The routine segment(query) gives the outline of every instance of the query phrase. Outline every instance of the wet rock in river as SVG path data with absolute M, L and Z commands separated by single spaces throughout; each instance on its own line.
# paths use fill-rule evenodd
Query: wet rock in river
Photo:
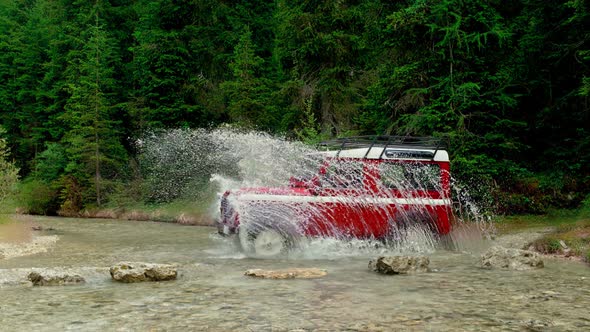
M 411 274 L 415 273 L 428 272 L 428 268 L 430 261 L 428 257 L 424 256 L 385 256 L 369 262 L 369 269 L 378 273 L 391 275 L 398 274 Z
M 290 268 L 288 269 L 273 270 L 251 269 L 246 271 L 245 274 L 247 276 L 270 279 L 286 279 L 303 278 L 301 279 L 319 278 L 327 275 L 327 271 L 321 269 L 315 268 Z
M 46 228 L 42 226 L 38 225 L 36 226 L 32 226 L 31 229 L 35 231 L 54 231 L 55 229 L 51 227 L 48 227 Z
M 65 285 L 85 283 L 85 279 L 79 275 L 75 274 L 70 274 L 63 272 L 59 272 L 53 271 L 46 270 L 42 271 L 34 271 L 28 274 L 28 278 L 34 286 L 52 286 Z
M 177 270 L 176 266 L 167 264 L 158 264 L 135 262 L 121 262 L 110 268 L 110 272 L 112 279 L 120 282 L 129 283 L 148 281 L 162 281 L 177 279 Z
M 523 320 L 522 324 L 525 329 L 529 331 L 544 331 L 550 328 L 555 326 L 554 322 L 545 320 L 530 319 L 532 320 L 524 321 Z
M 538 253 L 532 251 L 510 248 L 506 248 L 498 246 L 495 246 L 491 248 L 481 256 L 481 267 L 488 269 L 497 268 L 515 270 L 525 270 L 544 267 L 543 261 Z

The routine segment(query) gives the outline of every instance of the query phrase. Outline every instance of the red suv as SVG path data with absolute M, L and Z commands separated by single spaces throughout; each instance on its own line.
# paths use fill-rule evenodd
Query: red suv
M 451 229 L 451 213 L 449 157 L 440 139 L 424 137 L 376 136 L 363 136 L 334 140 L 320 144 L 317 156 L 321 156 L 316 174 L 308 178 L 291 178 L 288 186 L 276 188 L 244 188 L 233 191 L 226 191 L 221 198 L 221 214 L 217 224 L 219 232 L 224 235 L 237 234 L 243 252 L 261 257 L 271 257 L 281 254 L 298 245 L 299 240 L 305 237 L 326 237 L 392 240 L 398 238 L 400 231 L 410 226 L 423 228 L 438 236 L 447 234 Z

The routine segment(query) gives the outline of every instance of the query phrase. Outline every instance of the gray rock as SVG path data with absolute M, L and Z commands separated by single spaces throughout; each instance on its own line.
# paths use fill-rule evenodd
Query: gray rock
M 497 268 L 515 270 L 526 270 L 545 267 L 543 261 L 538 253 L 532 251 L 510 248 L 506 248 L 499 246 L 495 246 L 491 248 L 481 256 L 481 267 L 488 269 Z
M 32 282 L 34 286 L 50 286 L 67 285 L 84 283 L 85 279 L 79 275 L 75 274 L 69 274 L 61 272 L 47 271 L 34 271 L 28 274 L 28 279 Z
M 378 273 L 391 275 L 394 274 L 409 274 L 427 272 L 430 261 L 428 257 L 424 256 L 385 256 L 369 262 L 369 269 Z
M 162 281 L 177 279 L 177 270 L 176 266 L 167 264 L 159 264 L 136 262 L 121 262 L 110 268 L 110 272 L 112 279 L 120 282 L 129 283 L 148 281 Z
M 551 327 L 555 326 L 554 322 L 545 320 L 529 319 L 531 320 L 523 321 L 522 324 L 523 326 L 526 330 L 531 331 L 544 331 Z
M 327 275 L 327 271 L 322 269 L 314 268 L 288 268 L 290 269 L 273 270 L 251 269 L 246 271 L 245 274 L 247 276 L 270 279 L 296 279 L 294 278 L 306 279 L 319 278 Z

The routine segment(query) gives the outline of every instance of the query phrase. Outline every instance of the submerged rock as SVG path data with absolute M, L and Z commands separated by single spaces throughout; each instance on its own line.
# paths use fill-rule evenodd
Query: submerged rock
M 396 274 L 407 274 L 427 272 L 430 261 L 428 257 L 424 256 L 385 256 L 369 262 L 369 269 L 378 273 L 391 275 Z
M 532 320 L 522 321 L 522 325 L 526 330 L 531 331 L 543 331 L 555 326 L 555 325 L 554 321 L 530 319 Z
M 525 270 L 544 267 L 543 261 L 538 253 L 532 251 L 510 248 L 506 248 L 499 246 L 495 246 L 491 248 L 481 256 L 481 267 L 488 269 L 498 268 L 514 270 Z
M 85 283 L 85 279 L 79 275 L 75 274 L 69 274 L 64 272 L 46 271 L 34 271 L 28 274 L 28 278 L 34 286 L 52 286 L 65 285 Z
M 272 270 L 252 269 L 246 270 L 245 275 L 247 276 L 270 279 L 286 279 L 303 278 L 301 279 L 319 278 L 327 275 L 327 271 L 321 269 L 315 268 L 290 268 L 288 269 Z
M 36 226 L 32 226 L 31 229 L 35 231 L 53 231 L 56 230 L 52 227 L 48 227 L 46 228 L 42 226 L 38 225 Z
M 175 279 L 177 278 L 177 270 L 176 266 L 167 264 L 159 264 L 136 262 L 121 262 L 110 268 L 110 272 L 112 279 L 120 282 L 129 283 L 148 281 L 163 281 Z

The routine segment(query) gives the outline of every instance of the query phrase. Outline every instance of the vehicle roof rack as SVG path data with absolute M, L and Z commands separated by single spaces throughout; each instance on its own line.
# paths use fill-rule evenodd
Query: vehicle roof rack
M 383 148 L 378 159 L 382 158 L 388 148 L 397 148 L 423 150 L 435 150 L 431 158 L 433 158 L 437 151 L 447 147 L 446 140 L 438 137 L 424 137 L 402 136 L 378 135 L 368 135 L 366 136 L 356 136 L 344 138 L 339 138 L 322 142 L 318 144 L 318 148 L 324 148 L 327 150 L 337 150 L 336 158 L 338 157 L 341 151 L 360 148 L 368 148 L 363 158 L 367 158 L 372 148 Z

